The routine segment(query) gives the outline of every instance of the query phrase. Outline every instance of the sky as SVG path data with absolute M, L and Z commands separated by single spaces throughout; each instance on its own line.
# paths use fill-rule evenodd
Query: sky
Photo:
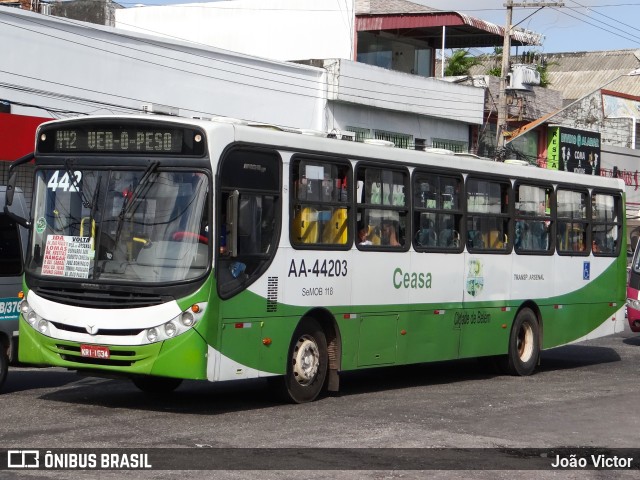
M 514 3 L 532 5 L 528 7 L 514 7 L 512 24 L 544 36 L 542 46 L 532 47 L 536 51 L 548 53 L 629 49 L 640 49 L 640 0 L 564 0 L 560 2 L 547 1 L 543 3 L 564 3 L 564 7 L 534 7 L 538 2 L 530 0 L 515 0 Z M 502 26 L 506 24 L 506 0 L 409 0 L 416 3 L 447 11 L 453 10 Z M 126 7 L 143 4 L 150 5 L 162 5 L 199 2 L 196 0 L 126 0 L 117 2 Z M 484 51 L 478 50 L 478 55 Z
M 640 0 L 572 0 L 536 2 L 529 0 L 516 0 L 512 3 L 532 5 L 529 7 L 514 7 L 512 25 L 544 35 L 543 45 L 534 49 L 547 53 L 631 49 L 640 49 Z M 506 24 L 506 0 L 411 0 L 417 3 L 443 10 L 454 10 L 502 26 Z M 532 7 L 537 3 L 564 3 L 564 7 Z

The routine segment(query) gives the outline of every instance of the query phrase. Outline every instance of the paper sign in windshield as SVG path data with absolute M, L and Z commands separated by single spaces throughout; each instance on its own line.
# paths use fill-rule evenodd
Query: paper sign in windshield
M 70 277 L 75 278 L 88 278 L 93 251 L 91 237 L 68 236 L 58 235 L 50 235 L 47 239 L 41 274 L 46 275 Z

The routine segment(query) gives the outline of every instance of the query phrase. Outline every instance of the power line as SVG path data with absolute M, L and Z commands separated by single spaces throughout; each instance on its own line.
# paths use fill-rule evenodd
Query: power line
M 633 35 L 633 38 L 631 38 L 621 34 L 618 32 L 606 29 L 597 24 L 590 22 L 568 13 L 559 9 L 552 8 L 552 9 L 564 15 L 596 28 L 605 32 L 610 33 L 625 40 L 628 40 L 633 42 L 640 43 L 640 37 Z M 580 15 L 587 16 L 582 14 Z
M 594 13 L 616 23 L 615 25 L 612 25 L 603 21 L 603 23 L 609 27 L 613 28 L 617 28 L 621 25 L 625 26 L 633 31 L 640 32 L 640 29 L 634 27 L 614 18 L 599 12 L 597 10 L 593 10 Z M 591 10 L 593 7 L 583 5 L 579 3 L 574 0 L 568 0 L 582 8 L 587 8 L 585 9 Z M 585 17 L 589 18 L 589 16 L 579 11 L 578 12 L 578 8 L 566 7 L 578 14 Z M 613 32 L 605 29 L 602 29 L 608 32 L 616 34 L 622 38 L 628 39 L 614 31 Z M 636 36 L 629 32 L 623 32 L 627 35 L 631 35 L 636 38 L 640 40 L 640 37 Z M 584 22 L 589 24 L 593 26 L 598 26 L 585 21 Z M 579 19 L 577 20 L 584 21 Z
M 46 33 L 33 30 L 22 27 L 26 31 L 79 45 L 94 50 L 98 49 L 107 53 L 158 66 L 165 68 L 213 79 L 267 90 L 313 98 L 323 99 L 326 97 L 313 94 L 306 94 L 299 92 L 293 92 L 276 88 L 267 87 L 262 84 L 260 85 L 217 77 L 170 66 L 131 56 L 125 55 L 101 48 L 88 45 L 84 43 L 75 41 Z M 420 95 L 413 95 L 394 93 L 348 86 L 341 86 L 341 89 L 347 90 L 360 91 L 367 93 L 374 93 L 384 95 L 393 95 L 395 100 L 381 100 L 378 98 L 373 98 L 369 96 L 345 93 L 345 94 L 355 98 L 382 101 L 399 105 L 415 105 L 415 101 L 411 103 L 398 101 L 395 97 L 418 98 L 424 100 L 442 100 L 442 95 L 435 97 L 429 97 L 422 93 Z M 53 27 L 53 29 L 85 38 L 89 38 L 95 41 L 102 42 L 119 47 L 123 47 L 121 44 L 116 43 L 83 35 Z M 168 56 L 152 53 L 154 55 L 177 62 L 186 63 L 200 67 L 212 69 L 213 67 L 183 60 L 179 60 Z M 318 91 L 318 85 L 314 82 L 314 86 L 309 86 L 283 82 L 278 83 L 301 88 L 313 89 L 314 93 Z M 460 92 L 451 95 L 450 103 L 475 103 L 473 102 L 466 102 L 457 98 L 467 94 Z M 242 74 L 243 77 L 248 77 L 263 81 L 277 82 L 275 80 L 253 75 Z M 126 38 L 153 45 L 157 44 L 124 35 L 117 35 Z M 440 108 L 449 112 L 453 110 L 461 110 L 466 111 L 466 109 L 451 107 L 432 107 L 435 108 Z M 247 69 L 252 68 L 241 64 L 220 60 L 223 63 L 229 63 L 235 66 Z M 395 86 L 402 87 L 406 89 L 411 87 L 396 85 L 391 83 L 373 82 L 380 85 Z M 149 52 L 126 46 L 127 48 L 139 53 L 149 54 Z M 299 78 L 284 74 L 280 74 L 276 72 L 269 72 L 276 76 L 281 75 L 293 78 L 299 79 Z M 216 69 L 234 75 L 240 75 L 240 73 L 227 70 Z M 12 24 L 0 21 L 0 22 L 15 28 L 21 28 Z M 29 20 L 29 22 L 44 26 L 41 22 Z M 448 114 L 449 118 L 464 118 L 449 114 Z M 182 54 L 186 52 L 176 49 L 170 49 Z M 357 78 L 357 80 L 369 82 L 372 80 Z M 411 89 L 423 93 L 423 90 L 416 88 Z M 198 55 L 209 60 L 218 60 Z M 67 23 L 76 24 L 65 19 Z M 300 79 L 310 82 L 311 80 Z M 196 55 L 189 52 L 192 55 Z
M 174 48 L 164 46 L 163 49 L 182 54 L 187 54 L 213 61 L 227 64 L 251 71 L 258 71 L 270 74 L 276 77 L 280 76 L 313 83 L 309 86 L 291 83 L 281 82 L 280 84 L 310 89 L 317 91 L 317 82 L 313 80 L 308 80 L 290 75 L 241 64 L 234 62 L 213 58 Z M 55 30 L 115 46 L 119 48 L 123 48 L 147 55 L 152 55 L 175 61 L 209 69 L 214 69 L 214 67 L 171 57 L 157 53 L 149 52 L 117 43 L 88 36 L 54 27 L 49 27 Z M 366 79 L 341 75 L 342 77 L 375 83 L 379 85 L 392 86 L 419 91 L 420 95 L 408 95 L 393 93 L 394 96 L 398 95 L 413 98 L 432 100 L 442 100 L 442 93 L 437 97 L 427 97 L 422 89 L 409 87 L 388 82 L 379 82 Z M 125 56 L 127 58 L 197 75 L 204 76 L 215 80 L 230 81 L 228 80 L 192 72 L 166 65 L 159 64 L 135 57 Z M 34 33 L 62 40 L 92 49 L 97 48 L 83 43 L 32 30 L 24 29 Z M 157 47 L 157 42 L 148 41 L 135 37 L 113 32 L 109 32 L 113 35 Z M 386 94 L 386 92 L 347 86 L 342 86 L 341 88 L 369 93 Z M 451 101 L 458 103 L 476 103 L 474 102 L 464 102 L 457 97 L 472 95 L 460 92 L 451 95 Z M 68 19 L 60 18 L 60 21 L 76 26 L 98 30 L 97 28 L 74 22 Z M 263 81 L 277 82 L 273 79 L 254 75 L 242 74 L 243 77 L 248 77 Z M 235 75 L 241 75 L 237 72 L 216 68 L 216 70 Z M 265 88 L 261 85 L 255 85 L 234 81 L 235 84 Z M 31 23 L 46 27 L 49 26 L 34 20 L 26 19 Z M 100 50 L 114 55 L 123 56 L 122 54 L 108 50 L 102 49 Z M 315 95 L 297 94 L 313 98 L 325 98 Z M 353 95 L 357 97 L 372 100 L 379 100 L 376 98 Z M 295 92 L 273 89 L 273 90 L 290 94 Z M 7 24 L 17 28 L 18 26 Z

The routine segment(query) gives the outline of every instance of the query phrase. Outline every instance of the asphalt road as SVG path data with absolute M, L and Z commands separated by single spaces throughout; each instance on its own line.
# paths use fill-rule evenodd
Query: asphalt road
M 0 470 L 0 478 L 77 478 L 191 478 L 342 478 L 349 479 L 372 478 L 514 478 L 501 452 L 520 448 L 565 449 L 580 456 L 581 447 L 640 449 L 640 417 L 637 405 L 640 398 L 640 335 L 628 333 L 545 351 L 536 375 L 523 378 L 498 375 L 471 360 L 343 373 L 340 393 L 303 406 L 276 403 L 263 380 L 219 384 L 187 382 L 167 397 L 148 397 L 126 380 L 85 377 L 57 368 L 12 368 L 0 397 L 1 449 L 70 449 L 62 452 L 98 452 L 127 447 L 132 452 L 154 452 L 155 464 L 176 461 L 185 471 L 92 471 Z M 547 470 L 518 471 L 517 478 L 639 478 L 639 470 Z M 217 452 L 231 455 L 232 470 L 188 470 Z M 450 458 L 445 470 L 416 470 L 421 455 L 429 456 L 438 451 L 438 459 Z M 368 465 L 379 467 L 389 455 L 388 448 L 402 448 L 388 469 L 368 469 Z M 238 448 L 255 448 L 254 456 L 237 458 Z M 293 470 L 308 461 L 313 470 Z M 300 455 L 301 448 L 313 448 L 311 456 Z M 265 455 L 266 448 L 277 448 L 276 454 Z

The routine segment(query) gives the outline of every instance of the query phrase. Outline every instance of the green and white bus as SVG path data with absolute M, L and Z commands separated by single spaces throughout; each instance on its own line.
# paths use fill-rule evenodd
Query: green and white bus
M 509 374 L 531 375 L 539 361 L 540 350 L 623 331 L 626 265 L 624 182 L 619 180 L 513 165 L 448 154 L 392 148 L 230 122 L 144 116 L 84 117 L 46 123 L 38 129 L 35 154 L 14 163 L 12 170 L 34 157 L 36 166 L 31 218 L 22 222 L 30 227 L 19 329 L 19 358 L 23 363 L 63 367 L 97 375 L 123 375 L 147 392 L 171 391 L 184 379 L 218 381 L 266 377 L 294 402 L 313 401 L 323 390 L 338 391 L 340 371 L 476 357 L 495 359 Z

